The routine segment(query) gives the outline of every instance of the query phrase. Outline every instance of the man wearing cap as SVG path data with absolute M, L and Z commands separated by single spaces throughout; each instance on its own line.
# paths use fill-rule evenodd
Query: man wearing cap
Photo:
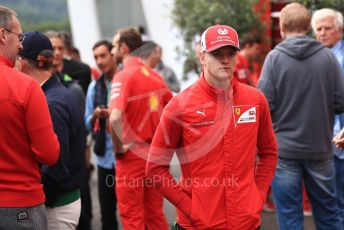
M 274 172 L 277 161 L 277 147 L 267 102 L 263 94 L 254 88 L 238 82 L 233 76 L 239 48 L 238 35 L 234 29 L 225 25 L 214 25 L 204 31 L 201 38 L 202 45 L 200 59 L 203 69 L 200 79 L 186 90 L 173 98 L 165 108 L 150 149 L 146 171 L 147 176 L 153 179 L 154 185 L 169 201 L 177 207 L 177 229 L 258 229 L 261 223 L 260 215 Z M 178 183 L 169 172 L 169 164 L 175 150 L 181 166 L 182 175 Z
M 44 34 L 37 32 L 28 32 L 24 34 L 26 38 L 23 44 L 23 49 L 19 51 L 21 71 L 30 75 L 41 85 L 47 99 L 54 129 L 58 137 L 61 148 L 60 151 L 60 156 L 57 162 L 54 166 L 42 165 L 42 181 L 46 198 L 48 226 L 48 230 L 63 229 L 75 229 L 79 220 L 81 206 L 80 201 L 80 187 L 83 181 L 85 169 L 84 161 L 85 147 L 83 116 L 71 91 L 61 84 L 52 72 L 53 48 L 48 38 Z
M 263 92 L 268 100 L 278 144 L 278 164 L 272 185 L 272 189 L 277 210 L 278 223 L 281 230 L 288 229 L 303 229 L 302 181 L 303 181 L 312 206 L 316 229 L 342 229 L 339 213 L 335 183 L 335 171 L 331 140 L 333 136 L 334 113 L 344 113 L 344 82 L 339 64 L 334 54 L 322 44 L 307 35 L 310 28 L 310 14 L 306 7 L 299 3 L 294 2 L 287 5 L 281 10 L 279 26 L 280 26 L 281 36 L 284 40 L 273 49 L 266 57 L 258 84 L 258 88 Z
M 47 229 L 47 223 L 44 202 L 45 198 L 41 181 L 40 163 L 52 165 L 56 163 L 59 153 L 59 145 L 58 140 L 53 130 L 52 122 L 50 117 L 47 103 L 43 93 L 38 83 L 29 76 L 14 69 L 14 67 L 18 51 L 23 48 L 22 43 L 25 38 L 23 35 L 20 23 L 15 12 L 8 8 L 0 5 L 0 84 L 1 88 L 0 93 L 0 208 L 0 229 L 23 229 L 38 230 Z

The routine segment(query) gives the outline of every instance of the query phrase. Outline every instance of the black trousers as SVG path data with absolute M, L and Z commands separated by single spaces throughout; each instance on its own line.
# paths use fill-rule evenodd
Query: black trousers
M 115 189 L 115 170 L 111 168 L 111 170 L 103 168 L 98 165 L 98 192 L 101 212 L 101 216 L 102 230 L 118 230 L 118 225 L 116 213 L 117 205 Z
M 91 230 L 91 221 L 93 216 L 92 215 L 92 203 L 90 186 L 89 181 L 90 183 L 90 178 L 92 171 L 87 169 L 86 173 L 84 183 L 80 190 L 81 196 L 81 212 L 79 222 L 77 229 L 80 230 Z

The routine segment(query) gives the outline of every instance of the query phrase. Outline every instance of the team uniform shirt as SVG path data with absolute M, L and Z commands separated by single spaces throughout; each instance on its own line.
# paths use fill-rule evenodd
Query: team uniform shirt
M 139 58 L 131 58 L 124 63 L 123 70 L 118 73 L 114 78 L 111 87 L 111 95 L 110 110 L 117 109 L 124 111 L 122 128 L 123 132 L 122 136 L 124 144 L 134 143 L 139 144 L 150 144 L 155 131 L 158 125 L 163 108 L 172 97 L 172 94 L 164 82 L 164 80 L 154 71 L 148 67 L 145 66 Z
M 116 158 L 116 192 L 119 212 L 123 229 L 132 230 L 142 229 L 159 230 L 167 230 L 167 223 L 163 213 L 163 196 L 152 186 L 145 186 L 146 177 L 145 172 L 146 161 L 152 139 L 159 122 L 163 108 L 171 98 L 172 94 L 162 78 L 153 70 L 143 64 L 139 58 L 131 57 L 124 62 L 123 70 L 115 75 L 111 87 L 111 97 L 110 110 L 117 109 L 123 111 L 122 120 L 122 136 L 123 144 L 133 144 L 125 154 L 120 157 Z
M 249 83 L 248 79 L 250 78 L 249 63 L 248 61 L 242 54 L 238 53 L 238 57 L 235 69 L 234 75 L 238 81 L 245 84 L 249 84 Z
M 249 62 L 246 57 L 244 57 L 239 51 L 237 61 L 235 69 L 234 76 L 240 83 L 242 83 L 256 87 L 258 81 L 258 77 L 257 72 L 259 72 L 258 70 L 257 63 L 253 63 L 253 66 L 254 70 L 250 69 L 250 65 Z
M 32 78 L 24 74 L 13 69 L 13 64 L 6 58 L 0 56 L 0 84 L 2 87 L 0 93 L 0 105 L 1 105 L 0 118 L 0 207 L 29 207 L 38 205 L 44 203 L 45 198 L 41 182 L 41 175 L 39 163 L 51 165 L 57 161 L 60 149 L 58 139 L 54 133 L 46 99 L 38 83 Z
M 165 108 L 158 128 L 154 136 L 147 163 L 146 174 L 152 178 L 163 178 L 154 182 L 157 188 L 170 202 L 176 206 L 178 215 L 177 220 L 178 224 L 187 229 L 255 229 L 260 226 L 260 215 L 267 191 L 272 180 L 277 161 L 277 149 L 275 137 L 272 127 L 268 104 L 262 93 L 253 88 L 232 80 L 232 89 L 227 91 L 216 89 L 208 85 L 203 76 L 196 83 L 172 99 Z M 182 175 L 178 183 L 174 180 L 169 172 L 169 165 L 175 150 L 181 166 Z

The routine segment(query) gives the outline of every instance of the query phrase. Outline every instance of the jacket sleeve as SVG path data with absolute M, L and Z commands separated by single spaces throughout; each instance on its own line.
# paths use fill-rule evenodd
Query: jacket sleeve
M 272 181 L 277 163 L 277 145 L 275 135 L 273 129 L 268 105 L 266 100 L 263 94 L 260 94 L 261 100 L 261 112 L 260 116 L 257 141 L 258 157 L 256 168 L 255 180 L 258 188 L 261 193 L 264 200 L 265 200 L 267 192 Z
M 57 137 L 54 132 L 51 119 L 48 108 L 47 102 L 43 92 L 37 82 L 33 82 L 33 83 L 27 97 L 27 105 L 25 109 L 26 126 L 30 137 L 31 145 L 31 149 L 34 154 L 39 162 L 49 165 L 53 165 L 57 160 L 59 155 L 60 147 Z
M 146 171 L 147 177 L 153 179 L 154 185 L 160 193 L 176 207 L 187 215 L 189 215 L 191 208 L 191 197 L 179 186 L 177 182 L 172 176 L 169 171 L 170 166 L 170 162 L 177 147 L 181 136 L 182 128 L 178 121 L 169 103 L 163 113 L 158 127 L 154 135 L 147 162 Z
M 45 192 L 47 197 L 53 192 L 58 192 L 57 189 L 62 187 L 65 180 L 69 175 L 68 166 L 71 165 L 70 158 L 70 133 L 69 128 L 72 124 L 70 123 L 71 119 L 69 115 L 64 107 L 65 105 L 52 102 L 49 106 L 49 109 L 51 116 L 53 124 L 54 130 L 58 138 L 60 145 L 60 155 L 56 164 L 48 167 L 44 165 L 42 168 L 42 184 L 43 182 Z M 50 189 L 54 184 L 59 185 L 56 189 Z
M 84 119 L 85 125 L 86 127 L 89 132 L 92 132 L 92 128 L 91 121 L 94 109 L 95 91 L 95 81 L 92 81 L 89 86 L 87 92 L 86 96 L 85 111 Z
M 262 69 L 260 77 L 258 83 L 257 88 L 264 93 L 265 96 L 268 102 L 271 113 L 272 115 L 275 109 L 276 99 L 276 98 L 274 86 L 273 81 L 273 76 L 272 61 L 272 57 L 271 53 L 270 53 L 265 60 Z

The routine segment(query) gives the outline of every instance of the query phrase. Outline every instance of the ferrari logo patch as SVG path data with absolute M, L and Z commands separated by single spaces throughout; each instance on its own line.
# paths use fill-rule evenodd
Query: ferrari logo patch
M 153 95 L 149 97 L 149 105 L 150 111 L 154 112 L 157 111 L 158 111 L 159 104 L 158 97 L 155 95 Z
M 256 122 L 257 118 L 257 115 L 256 106 L 253 106 L 245 105 L 243 106 L 233 106 L 234 113 L 234 117 L 235 125 L 237 125 L 241 123 L 249 123 Z
M 240 108 L 235 108 L 235 111 L 236 115 L 240 115 L 240 110 L 241 112 Z

